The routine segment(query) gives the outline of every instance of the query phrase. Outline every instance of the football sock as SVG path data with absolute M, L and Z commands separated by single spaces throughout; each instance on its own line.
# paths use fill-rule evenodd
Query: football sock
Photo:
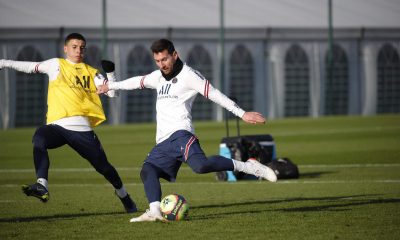
M 245 162 L 240 161 L 232 159 L 232 161 L 234 165 L 234 170 L 236 171 L 243 172 L 243 171 L 245 168 Z
M 121 198 L 122 198 L 126 197 L 128 193 L 127 192 L 124 186 L 123 186 L 119 189 L 114 189 L 116 190 L 116 194 Z
M 48 189 L 48 181 L 46 179 L 42 178 L 38 178 L 37 180 L 37 184 L 38 183 L 42 185 L 47 189 Z
M 149 204 L 150 208 L 150 212 L 153 214 L 159 215 L 160 213 L 160 202 L 158 201 L 154 201 L 156 202 L 152 202 Z

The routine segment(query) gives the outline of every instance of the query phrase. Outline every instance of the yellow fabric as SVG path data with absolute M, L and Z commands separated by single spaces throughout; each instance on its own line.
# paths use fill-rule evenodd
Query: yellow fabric
M 59 73 L 57 77 L 54 81 L 49 81 L 47 106 L 48 104 L 47 123 L 50 123 L 61 118 L 75 116 L 87 116 L 89 120 L 91 127 L 95 127 L 101 123 L 106 119 L 99 96 L 96 93 L 96 87 L 94 82 L 94 78 L 98 70 L 84 63 L 73 64 L 64 59 L 59 59 Z

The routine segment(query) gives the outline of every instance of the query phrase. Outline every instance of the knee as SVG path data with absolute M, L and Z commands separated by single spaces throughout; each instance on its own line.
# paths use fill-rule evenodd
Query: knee
M 202 174 L 210 172 L 210 161 L 208 161 L 206 157 L 200 157 L 202 158 L 197 157 L 188 160 L 189 165 L 193 171 L 194 172 L 198 174 Z
M 192 167 L 192 169 L 195 173 L 200 174 L 208 173 L 208 167 L 206 165 L 202 164 L 198 164 L 197 166 Z
M 145 166 L 143 166 L 140 172 L 140 177 L 143 183 L 147 178 L 148 176 L 148 172 L 146 168 L 145 170 Z
M 140 172 L 140 175 L 142 182 L 145 182 L 148 178 L 153 176 L 157 176 L 156 170 L 152 165 L 144 163 L 142 168 Z

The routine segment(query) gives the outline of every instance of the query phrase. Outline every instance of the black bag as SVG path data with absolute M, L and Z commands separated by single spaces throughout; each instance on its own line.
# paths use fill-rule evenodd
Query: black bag
M 268 134 L 264 135 L 250 135 L 231 137 L 226 137 L 221 140 L 220 149 L 220 154 L 228 158 L 232 158 L 236 160 L 245 162 L 250 158 L 255 158 L 260 162 L 265 165 L 270 162 L 275 158 L 275 145 L 274 140 L 272 136 Z M 246 180 L 255 179 L 259 179 L 252 175 L 246 174 L 242 172 L 236 172 L 236 171 L 232 174 L 238 179 L 248 179 Z M 217 173 L 217 179 L 220 180 L 225 181 L 228 177 L 226 173 Z M 227 149 L 229 153 L 225 154 L 221 154 L 221 149 Z
M 245 162 L 250 158 L 255 158 L 260 162 L 265 165 L 271 161 L 275 158 L 275 145 L 273 137 L 268 134 L 263 135 L 249 135 L 233 137 L 226 137 L 221 140 L 221 144 L 225 144 L 229 149 L 231 154 L 230 158 L 241 161 Z
M 299 176 L 299 171 L 297 165 L 292 162 L 289 158 L 279 158 L 266 164 L 269 167 L 276 173 L 278 179 L 283 179 L 298 178 Z

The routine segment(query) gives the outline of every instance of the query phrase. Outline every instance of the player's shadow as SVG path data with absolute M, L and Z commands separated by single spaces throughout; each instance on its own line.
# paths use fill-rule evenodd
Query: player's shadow
M 105 212 L 103 213 L 86 213 L 66 214 L 60 214 L 45 216 L 24 217 L 6 218 L 0 218 L 0 223 L 4 223 L 4 222 L 8 223 L 19 222 L 28 222 L 41 221 L 62 220 L 72 220 L 78 218 L 86 217 L 103 216 L 111 215 L 126 214 L 125 212 Z
M 197 220 L 210 219 L 223 218 L 224 216 L 268 212 L 272 211 L 287 212 L 305 212 L 338 211 L 347 211 L 351 210 L 351 207 L 365 205 L 395 203 L 400 203 L 400 198 L 394 198 L 382 199 L 373 194 L 369 195 L 358 195 L 334 197 L 300 198 L 292 198 L 277 200 L 255 201 L 235 203 L 229 204 L 207 205 L 194 206 L 190 209 L 226 208 L 229 211 L 203 215 L 191 216 L 189 220 Z M 318 201 L 318 205 L 312 203 L 310 206 L 274 208 L 273 205 L 282 203 L 297 202 L 302 205 L 308 201 L 312 202 Z M 230 210 L 238 206 L 245 206 L 252 209 L 247 210 L 238 211 Z M 258 208 L 250 207 L 253 205 L 258 205 Z M 262 207 L 259 205 L 264 205 L 265 203 L 266 207 Z

